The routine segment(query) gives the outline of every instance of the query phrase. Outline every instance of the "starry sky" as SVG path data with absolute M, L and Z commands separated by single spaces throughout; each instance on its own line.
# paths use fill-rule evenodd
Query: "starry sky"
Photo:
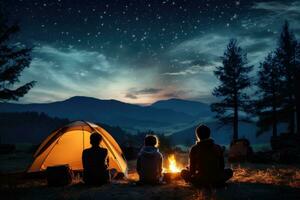
M 247 52 L 249 64 L 254 65 L 256 69 L 268 52 L 274 49 L 284 20 L 288 20 L 298 40 L 300 35 L 300 0 L 294 0 L 253 0 L 131 0 L 5 0 L 0 3 L 5 14 L 10 21 L 19 21 L 22 31 L 11 41 L 16 45 L 25 45 L 34 47 L 32 55 L 33 59 L 30 67 L 22 72 L 21 83 L 36 79 L 37 85 L 19 102 L 49 102 L 66 99 L 72 96 L 90 96 L 103 99 L 115 99 L 129 103 L 148 104 L 161 99 L 176 98 L 197 100 L 205 102 L 211 102 L 215 100 L 211 93 L 213 89 L 219 83 L 213 74 L 215 67 L 220 65 L 220 59 L 230 38 L 236 38 L 243 49 Z M 256 73 L 252 73 L 253 79 Z

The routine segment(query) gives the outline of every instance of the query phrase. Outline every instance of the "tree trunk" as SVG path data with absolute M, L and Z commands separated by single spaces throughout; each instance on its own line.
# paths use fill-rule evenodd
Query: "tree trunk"
M 238 101 L 236 96 L 235 95 L 234 102 L 234 112 L 233 127 L 233 140 L 239 139 L 238 138 Z
M 273 125 L 272 123 L 273 126 L 272 129 L 273 137 L 276 137 L 277 135 L 277 114 L 276 107 L 277 106 L 273 105 L 272 112 L 273 121 L 272 119 L 273 123 L 272 121 Z
M 296 117 L 297 117 L 296 122 L 297 124 L 296 123 L 297 129 L 297 133 L 300 134 L 300 129 L 299 131 L 300 127 L 300 98 L 297 99 L 296 112 Z
M 296 110 L 296 121 L 297 133 L 300 134 L 300 129 L 299 131 L 300 127 L 300 94 L 299 90 L 300 86 L 300 72 L 299 69 L 296 73 L 295 84 L 295 94 Z M 297 89 L 298 87 L 298 91 Z
M 272 74 L 272 80 L 271 78 L 272 82 L 272 127 L 273 125 L 272 129 L 272 133 L 273 137 L 276 137 L 277 135 L 277 122 L 278 124 L 277 115 L 277 103 L 276 86 L 274 80 L 276 80 L 276 76 L 273 72 Z
M 290 105 L 291 109 L 290 107 L 289 122 L 289 133 L 292 134 L 295 132 L 295 110 L 294 103 L 292 95 L 291 94 L 289 98 L 290 102 L 288 102 L 292 105 Z

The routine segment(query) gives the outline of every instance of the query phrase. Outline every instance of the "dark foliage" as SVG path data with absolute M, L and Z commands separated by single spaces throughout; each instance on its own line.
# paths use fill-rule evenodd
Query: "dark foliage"
M 299 91 L 300 85 L 300 44 L 298 41 L 296 52 L 296 66 L 295 83 L 295 94 L 296 108 L 297 124 L 297 128 L 298 134 L 300 134 L 300 130 L 299 132 L 300 126 L 300 89 Z
M 0 126 L 2 143 L 32 143 L 37 144 L 39 143 L 54 130 L 70 122 L 66 119 L 52 118 L 47 115 L 43 113 L 29 112 L 24 113 L 0 113 Z
M 216 118 L 223 124 L 232 124 L 233 128 L 233 139 L 238 139 L 238 121 L 247 121 L 247 118 L 239 118 L 239 110 L 249 112 L 249 97 L 244 90 L 251 86 L 251 81 L 248 74 L 252 69 L 253 67 L 247 65 L 247 59 L 246 55 L 238 45 L 236 40 L 232 39 L 229 43 L 227 47 L 222 58 L 223 65 L 218 67 L 215 72 L 216 77 L 220 80 L 221 84 L 214 89 L 213 94 L 214 96 L 223 98 L 221 99 L 223 100 L 217 103 L 213 103 L 211 106 L 212 111 L 217 113 Z
M 12 87 L 15 83 L 19 82 L 19 78 L 22 72 L 25 68 L 29 67 L 31 60 L 31 48 L 26 48 L 20 45 L 10 45 L 8 41 L 12 36 L 17 33 L 20 29 L 18 24 L 8 25 L 2 14 L 0 12 L 0 102 L 11 100 L 17 100 L 25 95 L 34 85 L 36 81 L 32 81 L 25 84 L 14 89 Z
M 256 104 L 257 113 L 259 117 L 257 124 L 259 128 L 257 135 L 259 135 L 269 130 L 270 127 L 272 127 L 273 136 L 277 136 L 277 127 L 279 120 L 285 119 L 285 114 L 282 110 L 283 94 L 282 96 L 284 78 L 282 71 L 279 64 L 279 61 L 274 53 L 270 53 L 261 64 L 259 69 L 258 76 L 258 80 L 257 84 L 258 88 L 257 94 L 259 99 L 255 102 Z
M 299 84 L 300 76 L 299 45 L 294 35 L 289 28 L 288 22 L 286 21 L 283 26 L 282 31 L 279 38 L 278 45 L 274 53 L 270 53 L 260 67 L 260 70 L 258 74 L 259 78 L 257 85 L 259 89 L 257 93 L 259 99 L 256 103 L 257 113 L 259 117 L 258 126 L 259 128 L 258 135 L 267 131 L 271 126 L 273 131 L 273 136 L 277 136 L 277 126 L 279 122 L 283 122 L 288 123 L 288 133 L 295 133 L 295 127 L 299 127 L 300 124 L 299 119 L 300 108 L 299 101 Z M 295 118 L 297 115 L 297 126 L 295 126 Z
M 283 26 L 276 51 L 276 56 L 278 60 L 279 68 L 280 66 L 283 76 L 283 89 L 281 92 L 284 98 L 284 111 L 288 114 L 289 124 L 289 132 L 294 134 L 295 130 L 295 110 L 296 106 L 295 95 L 297 89 L 296 86 L 296 73 L 297 69 L 296 58 L 296 52 L 297 42 L 293 33 L 290 30 L 287 20 Z

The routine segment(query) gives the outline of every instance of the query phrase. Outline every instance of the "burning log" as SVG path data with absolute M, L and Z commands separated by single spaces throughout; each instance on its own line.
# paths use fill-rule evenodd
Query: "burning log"
M 168 183 L 172 182 L 172 181 L 181 179 L 181 168 L 179 168 L 179 167 L 176 160 L 175 156 L 173 154 L 168 157 L 168 168 L 164 168 L 163 173 L 163 181 L 167 182 Z
M 181 178 L 181 173 L 179 172 L 164 172 L 163 175 L 163 181 L 167 182 L 165 183 L 170 183 L 175 180 L 180 180 Z

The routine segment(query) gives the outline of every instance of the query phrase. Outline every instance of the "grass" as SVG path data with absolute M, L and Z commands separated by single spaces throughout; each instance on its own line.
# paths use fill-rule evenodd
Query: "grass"
M 100 187 L 89 187 L 82 184 L 80 177 L 75 178 L 72 184 L 64 187 L 48 187 L 44 179 L 25 179 L 20 173 L 14 174 L 10 174 L 4 171 L 10 168 L 9 172 L 13 171 L 13 165 L 18 172 L 23 167 L 24 170 L 30 162 L 26 161 L 30 157 L 23 154 L 0 156 L 1 166 L 1 170 L 0 189 L 1 199 L 79 199 L 99 199 L 103 200 L 110 199 L 122 200 L 123 199 L 134 200 L 138 199 L 147 200 L 159 200 L 168 199 L 177 200 L 182 199 L 186 200 L 197 199 L 214 199 L 218 200 L 229 199 L 288 199 L 300 199 L 300 167 L 289 165 L 261 165 L 247 163 L 231 165 L 234 170 L 234 176 L 229 182 L 226 188 L 215 189 L 211 188 L 201 189 L 193 187 L 181 180 L 176 181 L 170 184 L 166 184 L 157 186 L 137 186 L 135 183 L 138 179 L 135 169 L 135 161 L 129 162 L 129 176 L 127 180 L 115 181 L 111 184 Z M 185 155 L 178 155 L 178 160 L 184 164 L 187 160 Z

